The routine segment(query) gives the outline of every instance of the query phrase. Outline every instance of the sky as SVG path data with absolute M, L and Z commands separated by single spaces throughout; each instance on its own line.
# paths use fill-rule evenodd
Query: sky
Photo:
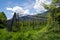
M 7 19 L 11 19 L 13 16 L 13 15 L 15 11 L 18 15 L 18 12 L 20 16 L 29 15 L 33 15 L 44 12 L 47 10 L 41 5 L 44 3 L 48 5 L 53 1 L 49 0 L 0 0 L 0 12 L 3 12 L 1 11 L 5 12 L 5 13 L 7 17 Z

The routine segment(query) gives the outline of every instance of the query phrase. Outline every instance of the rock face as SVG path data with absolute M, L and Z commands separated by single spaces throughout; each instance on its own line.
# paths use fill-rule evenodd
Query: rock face
M 17 21 L 17 17 L 15 12 L 14 15 L 12 19 L 11 20 L 7 20 L 6 22 L 7 28 L 8 31 L 12 31 L 13 22 L 14 23 L 18 22 Z M 15 23 L 15 25 L 16 25 L 16 24 Z

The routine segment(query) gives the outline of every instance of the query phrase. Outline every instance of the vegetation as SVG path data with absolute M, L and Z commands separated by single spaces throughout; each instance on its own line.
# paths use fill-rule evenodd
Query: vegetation
M 7 19 L 4 12 L 0 12 L 0 28 L 2 28 L 6 27 L 6 19 Z
M 46 5 L 45 3 L 44 6 L 47 10 L 51 11 L 45 17 L 47 17 L 47 21 L 46 22 L 43 22 L 43 21 L 34 21 L 34 22 L 31 21 L 30 23 L 28 20 L 27 22 L 23 22 L 21 21 L 19 22 L 19 27 L 18 28 L 19 28 L 19 31 L 16 32 L 13 32 L 16 28 L 13 28 L 13 31 L 12 32 L 9 32 L 6 30 L 6 28 L 3 29 L 0 29 L 0 40 L 60 40 L 60 7 L 56 7 L 56 4 L 60 2 L 60 0 L 53 0 L 53 2 L 51 3 L 51 5 Z M 0 13 L 0 20 L 1 20 L 0 25 L 1 27 L 5 27 L 5 21 L 6 21 L 6 17 L 5 14 L 3 14 L 3 12 Z M 1 23 L 3 26 L 1 26 Z M 16 27 L 13 25 L 14 27 Z M 51 6 L 52 5 L 52 6 Z M 2 16 L 3 15 L 3 16 Z M 18 22 L 17 22 L 18 23 Z

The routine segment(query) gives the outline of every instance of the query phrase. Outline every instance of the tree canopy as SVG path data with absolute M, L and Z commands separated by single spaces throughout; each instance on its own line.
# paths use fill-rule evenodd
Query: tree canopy
M 7 19 L 4 12 L 0 12 L 0 28 L 4 28 L 6 25 L 6 19 Z

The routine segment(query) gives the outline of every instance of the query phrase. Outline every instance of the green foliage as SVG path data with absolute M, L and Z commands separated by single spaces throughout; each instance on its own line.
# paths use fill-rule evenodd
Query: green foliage
M 56 3 L 60 3 L 60 0 L 52 0 L 52 4 L 55 4 L 56 6 Z
M 4 12 L 0 12 L 0 28 L 2 28 L 6 27 L 6 19 L 7 19 Z
M 24 22 L 26 21 L 22 22 L 21 21 L 17 24 L 20 26 L 16 26 L 16 22 L 15 24 L 14 22 L 15 25 L 13 26 L 12 27 L 12 31 L 21 31 L 25 32 L 31 30 L 39 30 L 45 26 L 46 24 L 46 22 L 40 21 L 28 21 Z M 20 30 L 15 30 L 18 29 Z

